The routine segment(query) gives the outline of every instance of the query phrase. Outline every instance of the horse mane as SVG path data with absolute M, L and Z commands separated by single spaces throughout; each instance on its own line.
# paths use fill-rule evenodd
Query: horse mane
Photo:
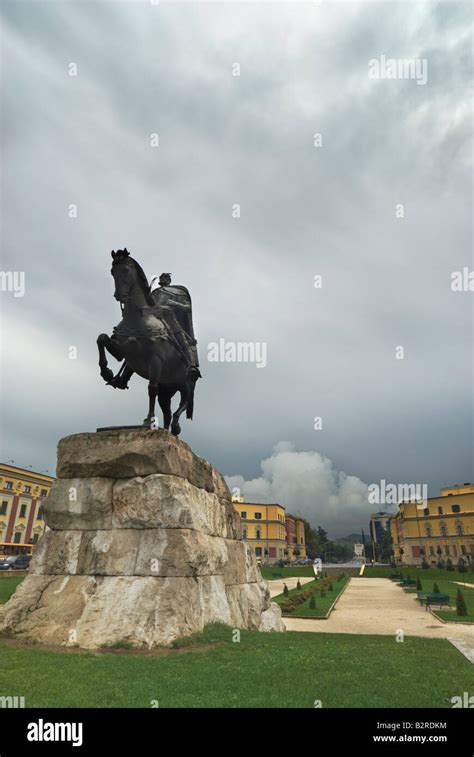
M 129 255 L 128 251 L 126 250 L 118 250 L 112 264 L 112 268 L 116 265 L 128 261 L 133 264 L 137 274 L 137 277 L 148 304 L 152 306 L 155 304 L 153 297 L 152 297 L 149 283 L 145 274 L 139 263 Z

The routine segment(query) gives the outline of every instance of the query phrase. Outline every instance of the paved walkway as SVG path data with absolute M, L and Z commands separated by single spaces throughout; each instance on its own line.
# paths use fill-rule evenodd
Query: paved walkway
M 272 580 L 268 580 L 267 583 L 270 589 L 271 598 L 283 593 L 285 583 L 288 587 L 288 589 L 292 589 L 296 587 L 298 579 L 302 585 L 311 581 L 314 580 L 314 577 L 297 577 L 293 578 L 291 577 L 289 578 Z
M 296 619 L 283 618 L 288 631 L 364 634 L 394 635 L 401 630 L 408 636 L 417 636 L 435 638 L 446 638 L 458 641 L 457 647 L 474 663 L 474 625 L 453 623 L 442 623 L 418 604 L 414 595 L 406 593 L 392 581 L 382 578 L 352 578 L 349 584 L 327 620 Z

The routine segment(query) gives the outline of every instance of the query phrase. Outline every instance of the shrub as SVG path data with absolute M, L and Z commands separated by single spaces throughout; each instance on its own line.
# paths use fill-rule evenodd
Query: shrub
M 464 597 L 460 589 L 459 588 L 457 592 L 456 603 L 456 611 L 458 616 L 467 616 L 468 612 Z
M 422 591 L 423 589 L 421 581 L 419 577 L 417 579 L 416 589 L 419 591 Z
M 288 587 L 286 584 L 284 584 L 283 593 L 286 596 L 288 596 L 289 592 Z
M 424 556 L 421 564 L 422 568 L 423 569 L 428 569 L 430 567 L 425 557 Z
M 454 567 L 451 558 L 448 558 L 446 562 L 446 569 L 449 571 L 454 571 Z
M 435 582 L 433 588 L 433 593 L 437 594 L 441 593 L 440 592 L 437 582 Z
M 314 594 L 313 594 L 311 598 L 309 603 L 309 607 L 312 609 L 315 609 L 316 607 L 316 602 Z
M 466 567 L 464 559 L 461 557 L 458 562 L 457 564 L 457 568 L 458 572 L 463 573 L 467 572 L 466 571 Z
M 332 581 L 328 586 L 328 591 L 332 591 L 331 592 L 334 590 L 333 587 Z
M 440 558 L 437 563 L 437 568 L 439 569 L 443 569 L 445 568 L 445 564 L 443 560 Z
M 301 590 L 301 584 L 299 579 L 298 578 L 297 584 L 296 586 L 297 590 Z

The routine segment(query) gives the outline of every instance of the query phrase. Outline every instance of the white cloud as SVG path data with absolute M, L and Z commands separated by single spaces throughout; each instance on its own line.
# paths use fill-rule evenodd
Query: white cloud
M 358 478 L 336 469 L 332 461 L 315 451 L 297 451 L 291 442 L 279 442 L 274 448 L 271 456 L 261 461 L 262 476 L 246 481 L 241 475 L 225 476 L 230 489 L 238 490 L 250 502 L 280 503 L 293 514 L 302 516 L 315 526 L 320 525 L 335 536 L 343 536 L 354 531 L 368 530 L 367 522 L 373 507 L 368 502 L 368 485 Z

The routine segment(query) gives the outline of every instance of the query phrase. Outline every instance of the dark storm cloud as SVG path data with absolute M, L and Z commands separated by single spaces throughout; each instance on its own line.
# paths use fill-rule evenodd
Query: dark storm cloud
M 196 421 L 184 427 L 184 438 L 228 475 L 256 479 L 277 442 L 289 439 L 295 446 L 282 467 L 290 482 L 281 496 L 300 498 L 309 517 L 313 500 L 291 483 L 305 454 L 336 482 L 339 470 L 366 483 L 381 480 L 428 482 L 431 495 L 446 481 L 469 480 L 472 474 L 472 296 L 450 291 L 450 272 L 472 265 L 469 80 L 472 73 L 468 4 L 254 4 L 8 3 L 3 4 L 3 270 L 25 270 L 28 291 L 23 299 L 2 293 L 4 458 L 53 469 L 56 440 L 64 434 L 108 424 L 138 422 L 146 413 L 146 388 L 136 377 L 127 393 L 104 388 L 98 375 L 95 338 L 119 321 L 110 274 L 110 249 L 127 245 L 150 276 L 166 269 L 192 290 L 204 378 L 198 387 Z M 268 342 L 268 366 L 206 363 L 206 345 L 219 339 Z M 427 58 L 429 79 L 423 87 L 410 80 L 369 80 L 368 61 L 383 55 L 396 58 Z M 364 512 L 338 484 L 332 493 L 322 482 L 315 508 L 334 529 L 342 520 L 349 531 L 359 524 Z M 405 346 L 406 360 L 395 361 L 395 346 Z M 313 431 L 313 417 L 323 416 L 323 431 Z M 395 219 L 395 204 L 404 203 L 405 218 Z M 150 133 L 159 133 L 160 148 L 150 148 Z M 68 218 L 69 204 L 77 203 L 78 219 Z M 323 275 L 323 289 L 312 287 L 315 274 Z M 241 204 L 241 219 L 230 216 L 234 203 Z M 315 132 L 322 133 L 322 148 L 312 147 Z M 78 65 L 78 77 L 67 76 L 70 62 Z M 241 77 L 231 76 L 234 62 L 241 63 Z M 78 360 L 67 357 L 71 344 L 78 348 Z

